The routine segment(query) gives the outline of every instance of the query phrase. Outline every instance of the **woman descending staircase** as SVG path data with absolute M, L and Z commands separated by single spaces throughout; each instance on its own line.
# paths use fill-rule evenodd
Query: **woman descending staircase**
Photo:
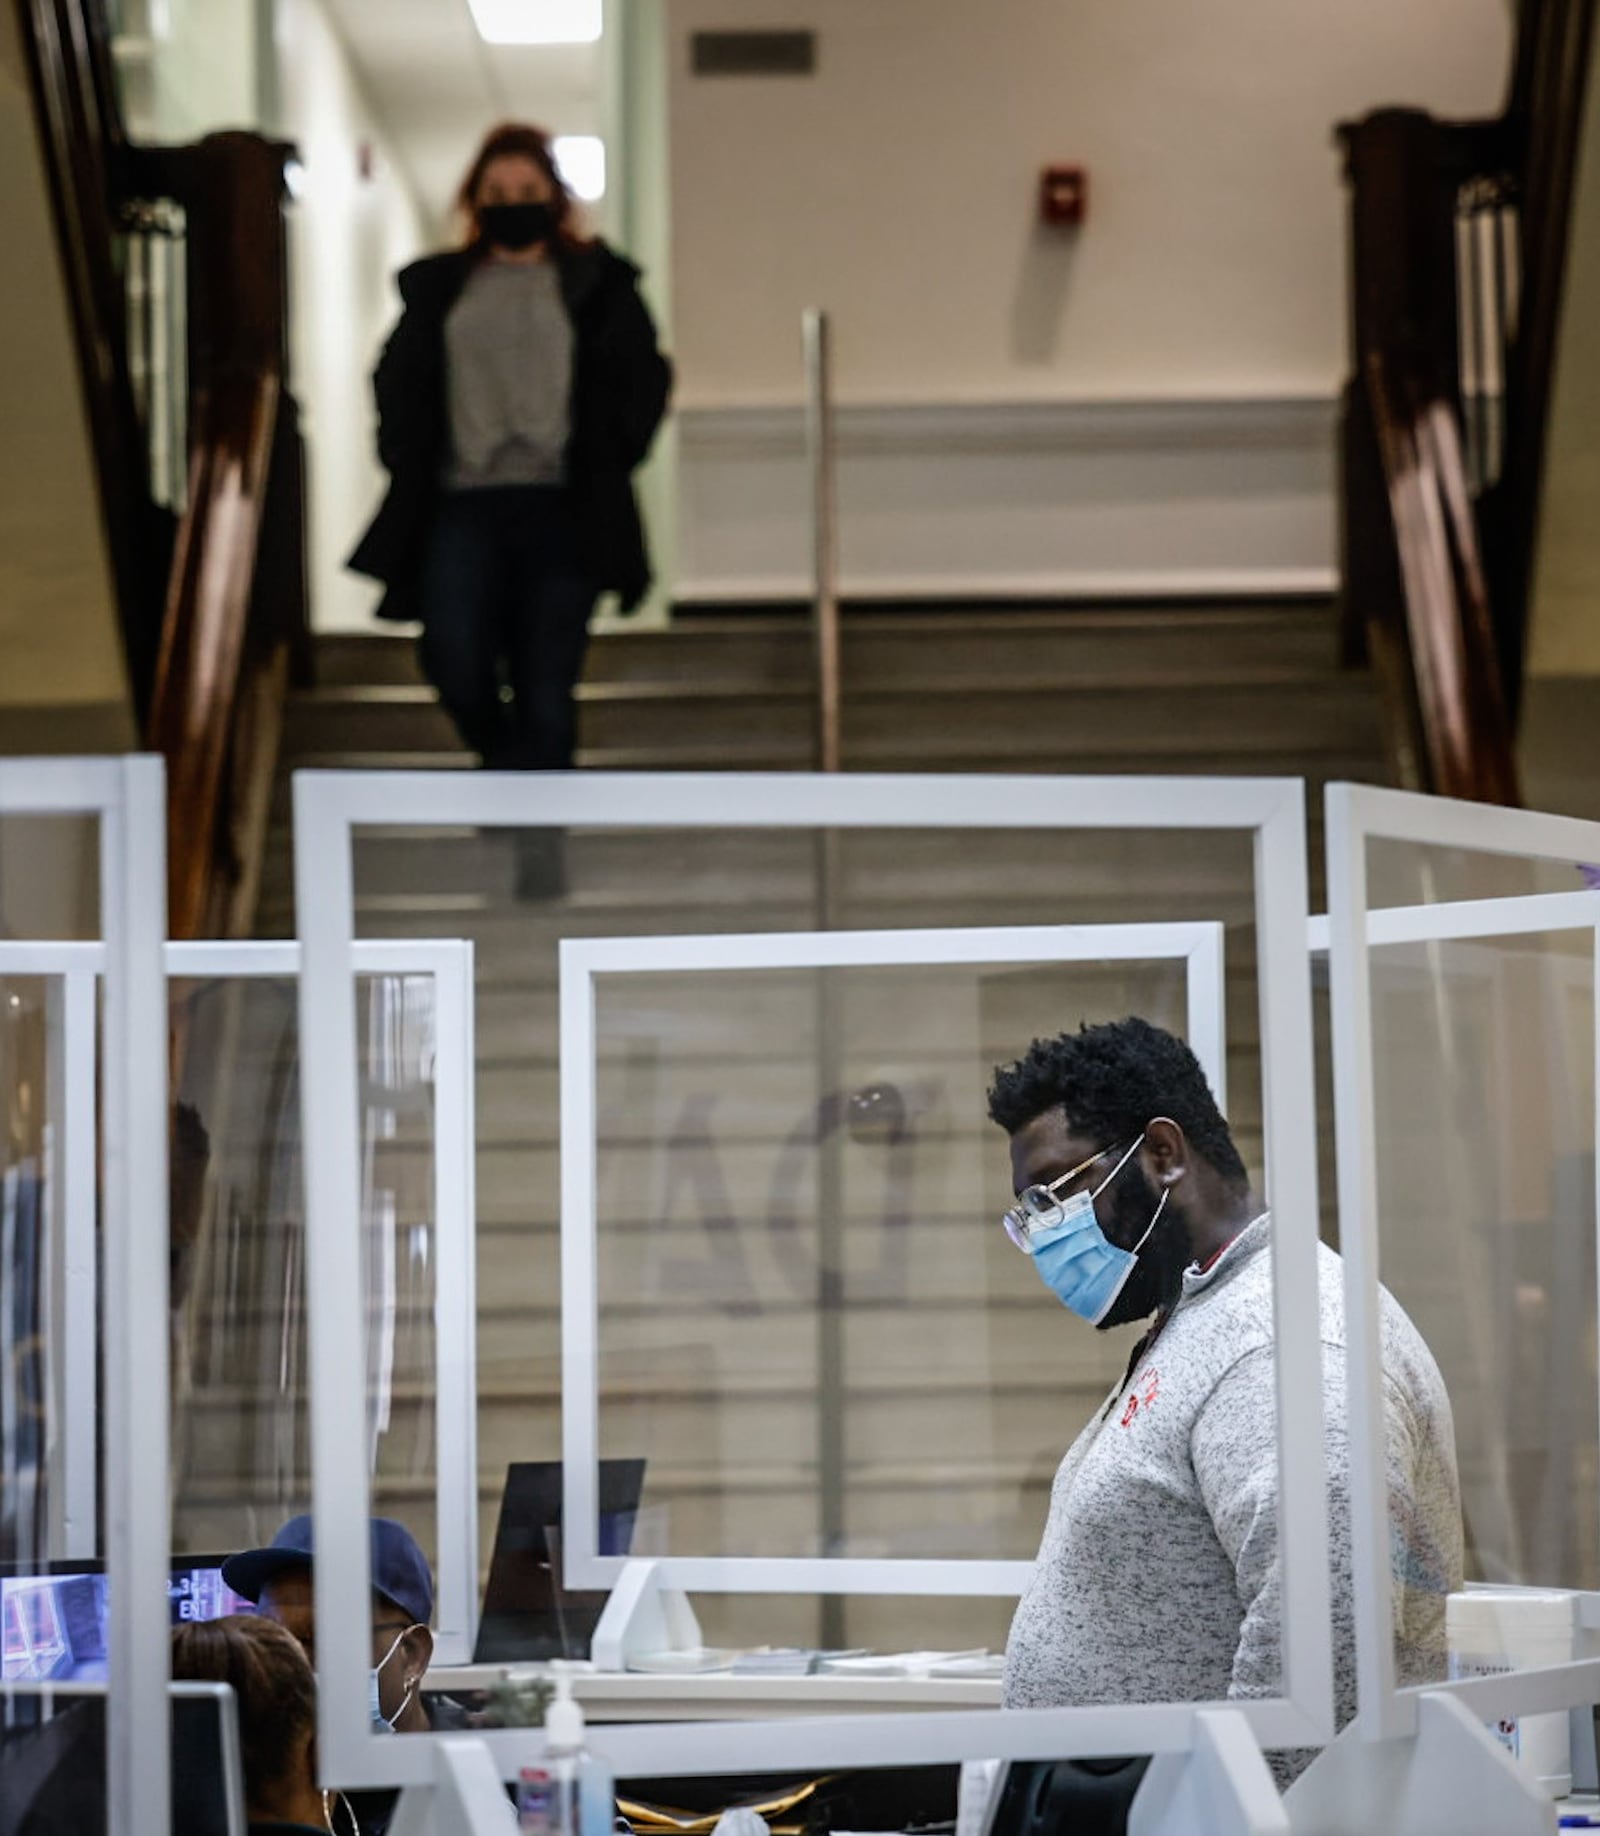
M 601 1063 L 605 1431 L 609 1448 L 650 1451 L 647 1500 L 669 1513 L 671 1546 L 699 1553 L 1031 1553 L 1066 1418 L 1083 1415 L 1127 1356 L 1120 1336 L 1061 1334 L 988 1222 L 1008 1187 L 999 1137 L 983 1116 L 983 1075 L 1039 1031 L 1137 1006 L 1183 1025 L 1181 976 L 1135 968 L 967 975 L 954 1008 L 950 980 L 855 990 L 832 1024 L 840 1088 L 819 1100 L 817 983 L 809 975 L 759 977 L 741 992 L 662 986 Z M 395 828 L 356 841 L 357 929 L 371 937 L 470 937 L 476 945 L 479 1443 L 484 1538 L 508 1460 L 560 1457 L 556 941 L 565 936 L 1212 918 L 1228 923 L 1229 1110 L 1246 1156 L 1261 1154 L 1249 836 L 903 831 L 841 836 L 820 895 L 817 838 L 804 832 L 571 830 L 560 897 L 517 898 L 517 848 L 502 833 Z M 845 768 L 905 772 L 1290 774 L 1307 778 L 1314 831 L 1326 781 L 1387 779 L 1376 695 L 1368 677 L 1339 668 L 1332 606 L 1303 603 L 848 615 L 844 625 Z M 597 639 L 580 697 L 580 765 L 593 770 L 808 770 L 813 722 L 810 633 L 801 617 L 724 615 Z M 467 768 L 404 639 L 322 638 L 316 685 L 291 703 L 259 920 L 262 935 L 292 934 L 288 778 L 298 767 Z M 284 1421 L 304 1407 L 299 1385 L 251 1402 L 235 1382 L 197 1386 L 178 1516 L 198 1544 L 243 1541 L 292 1493 L 304 1442 Z M 397 1321 L 379 1499 L 430 1539 L 432 1339 Z M 263 1157 L 258 1108 L 237 1102 L 218 1165 L 238 1165 L 234 1271 L 267 1253 L 272 1269 L 292 1269 L 297 1220 L 248 1190 Z M 370 1177 L 397 1194 L 426 1189 L 427 1118 L 398 1113 Z M 835 1110 L 851 1119 L 841 1134 L 835 1273 L 818 1245 L 813 1160 Z M 1003 1632 L 1003 1602 L 946 1602 L 939 1633 L 952 1644 L 991 1643 Z M 830 1632 L 859 1643 L 898 1639 L 895 1601 L 856 1602 Z M 748 1637 L 814 1637 L 811 1604 L 792 1602 Z M 849 1427 L 842 1444 L 820 1448 L 818 1394 L 830 1383 Z M 797 1258 L 846 1297 L 833 1311 L 795 1287 Z M 927 1523 L 970 1520 L 970 1549 L 930 1549 Z M 709 1603 L 708 1636 L 741 1635 L 740 1602 Z M 755 1218 L 755 1259 L 727 1249 L 731 1224 Z M 255 1482 L 269 1438 L 278 1464 L 271 1505 Z M 912 1221 L 920 1248 L 914 1268 L 896 1261 Z M 293 1103 L 279 1100 L 277 1128 L 293 1133 Z

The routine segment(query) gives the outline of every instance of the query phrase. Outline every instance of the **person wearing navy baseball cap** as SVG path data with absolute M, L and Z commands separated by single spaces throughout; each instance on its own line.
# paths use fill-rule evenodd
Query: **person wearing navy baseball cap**
M 375 1517 L 371 1523 L 372 1600 L 369 1705 L 374 1732 L 425 1732 L 465 1726 L 465 1714 L 454 1702 L 424 1700 L 420 1687 L 432 1657 L 433 1580 L 427 1560 L 410 1532 L 397 1521 Z M 313 1523 L 307 1514 L 286 1521 L 268 1546 L 234 1554 L 222 1566 L 226 1586 L 257 1605 L 261 1615 L 279 1622 L 297 1638 L 315 1664 L 316 1639 L 312 1571 L 314 1556 Z

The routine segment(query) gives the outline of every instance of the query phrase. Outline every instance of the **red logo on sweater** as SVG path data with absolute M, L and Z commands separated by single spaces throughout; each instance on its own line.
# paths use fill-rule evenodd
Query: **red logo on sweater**
M 1147 1410 L 1153 1405 L 1159 1395 L 1160 1381 L 1158 1372 L 1152 1369 L 1145 1373 L 1137 1388 L 1130 1390 L 1119 1424 L 1124 1430 L 1131 1425 L 1142 1409 Z

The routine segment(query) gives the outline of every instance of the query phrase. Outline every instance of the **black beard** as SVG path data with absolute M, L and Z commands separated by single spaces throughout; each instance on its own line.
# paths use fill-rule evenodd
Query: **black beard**
M 1106 1330 L 1148 1318 L 1160 1309 L 1171 1307 L 1181 1295 L 1183 1274 L 1194 1258 L 1187 1231 L 1168 1204 L 1150 1235 L 1124 1287 L 1096 1329 Z M 1105 1197 L 1112 1200 L 1104 1234 L 1111 1242 L 1130 1249 L 1144 1235 L 1161 1202 L 1161 1195 L 1136 1163 L 1131 1164 Z

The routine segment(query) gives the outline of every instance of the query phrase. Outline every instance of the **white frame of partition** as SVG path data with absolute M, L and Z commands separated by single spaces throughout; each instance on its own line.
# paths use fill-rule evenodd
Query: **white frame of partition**
M 0 816 L 98 818 L 100 933 L 105 956 L 103 1155 L 106 1286 L 126 1301 L 105 1314 L 105 1541 L 109 1583 L 108 1836 L 167 1836 L 170 1819 L 167 1578 L 170 1542 L 168 1487 L 156 1481 L 169 1466 L 169 1241 L 167 1147 L 169 1095 L 165 987 L 161 955 L 166 926 L 165 773 L 159 758 L 139 757 L 84 759 L 0 759 Z
M 1542 861 L 1600 861 L 1600 823 L 1366 786 L 1332 785 L 1325 793 L 1329 908 L 1325 932 L 1307 931 L 1314 950 L 1325 936 L 1329 953 L 1338 1198 L 1349 1351 L 1350 1482 L 1360 1735 L 1371 1741 L 1408 1738 L 1418 1732 L 1421 1696 L 1447 1692 L 1485 1721 L 1584 1706 L 1600 1700 L 1600 1658 L 1458 1682 L 1399 1688 L 1395 1677 L 1379 1331 L 1379 1232 L 1369 946 L 1525 934 L 1585 927 L 1595 930 L 1596 993 L 1600 998 L 1600 894 L 1582 891 L 1443 903 L 1433 907 L 1369 908 L 1367 844 L 1375 839 Z M 1596 1132 L 1600 1142 L 1600 1022 L 1596 1016 Z M 1596 1159 L 1596 1203 L 1600 1217 L 1600 1162 Z
M 563 1544 L 566 1585 L 582 1589 L 612 1588 L 629 1559 L 599 1553 L 599 1345 L 595 981 L 597 976 L 754 970 L 1175 961 L 1185 965 L 1186 1037 L 1210 1080 L 1220 1108 L 1226 1109 L 1226 1034 L 1223 924 L 1215 922 L 1165 923 L 652 936 L 562 940 L 560 946 L 561 1258 L 562 1264 Z M 1032 1561 L 826 1557 L 667 1557 L 651 1561 L 659 1586 L 693 1592 L 812 1592 L 843 1595 L 1019 1596 L 1033 1573 Z
M 622 1777 L 978 1759 L 1194 1752 L 1219 1709 L 1240 1719 L 1264 1748 L 1316 1746 L 1331 1738 L 1334 1721 L 1318 1315 L 1318 1214 L 1304 789 L 1301 779 L 800 774 L 402 773 L 299 771 L 294 778 L 295 874 L 303 1040 L 319 1043 L 304 1056 L 314 1483 L 320 1557 L 316 1570 L 320 1753 L 325 1780 L 350 1788 L 432 1786 L 438 1773 L 434 1741 L 374 1737 L 367 1721 L 368 1498 L 351 1480 L 350 1453 L 364 1435 L 363 1324 L 356 1298 L 360 1240 L 351 1226 L 360 1189 L 354 1060 L 354 831 L 389 828 L 874 829 L 1249 831 L 1253 835 L 1268 1189 L 1275 1200 L 1274 1286 L 1280 1475 L 1279 1533 L 1284 1565 L 1284 1696 L 1224 1705 L 1184 1703 L 850 1717 L 771 1723 L 596 1727 L 591 1743 Z M 479 1736 L 490 1763 L 509 1779 L 543 1751 L 538 1730 L 499 1730 Z
M 434 1638 L 436 1663 L 469 1663 L 477 1629 L 478 1505 L 476 1406 L 475 1196 L 473 946 L 468 940 L 360 941 L 354 950 L 357 975 L 410 975 L 431 977 L 435 990 L 433 1207 L 438 1249 L 435 1300 L 436 1508 L 438 1560 Z M 106 949 L 98 943 L 0 941 L 0 976 L 49 978 L 63 1018 L 62 1051 L 51 1058 L 52 1085 L 59 1094 L 65 1123 L 51 1147 L 62 1176 L 52 1254 L 61 1271 L 61 1358 L 52 1343 L 52 1397 L 62 1411 L 56 1419 L 77 1428 L 66 1437 L 63 1468 L 71 1541 L 52 1553 L 68 1558 L 92 1553 L 96 1467 L 95 1407 L 98 1378 L 96 1248 L 98 1201 L 92 1155 L 82 1160 L 64 1151 L 67 1141 L 94 1139 L 97 1072 L 96 985 L 105 971 Z M 162 953 L 166 979 L 298 979 L 301 949 L 293 940 L 168 940 Z

